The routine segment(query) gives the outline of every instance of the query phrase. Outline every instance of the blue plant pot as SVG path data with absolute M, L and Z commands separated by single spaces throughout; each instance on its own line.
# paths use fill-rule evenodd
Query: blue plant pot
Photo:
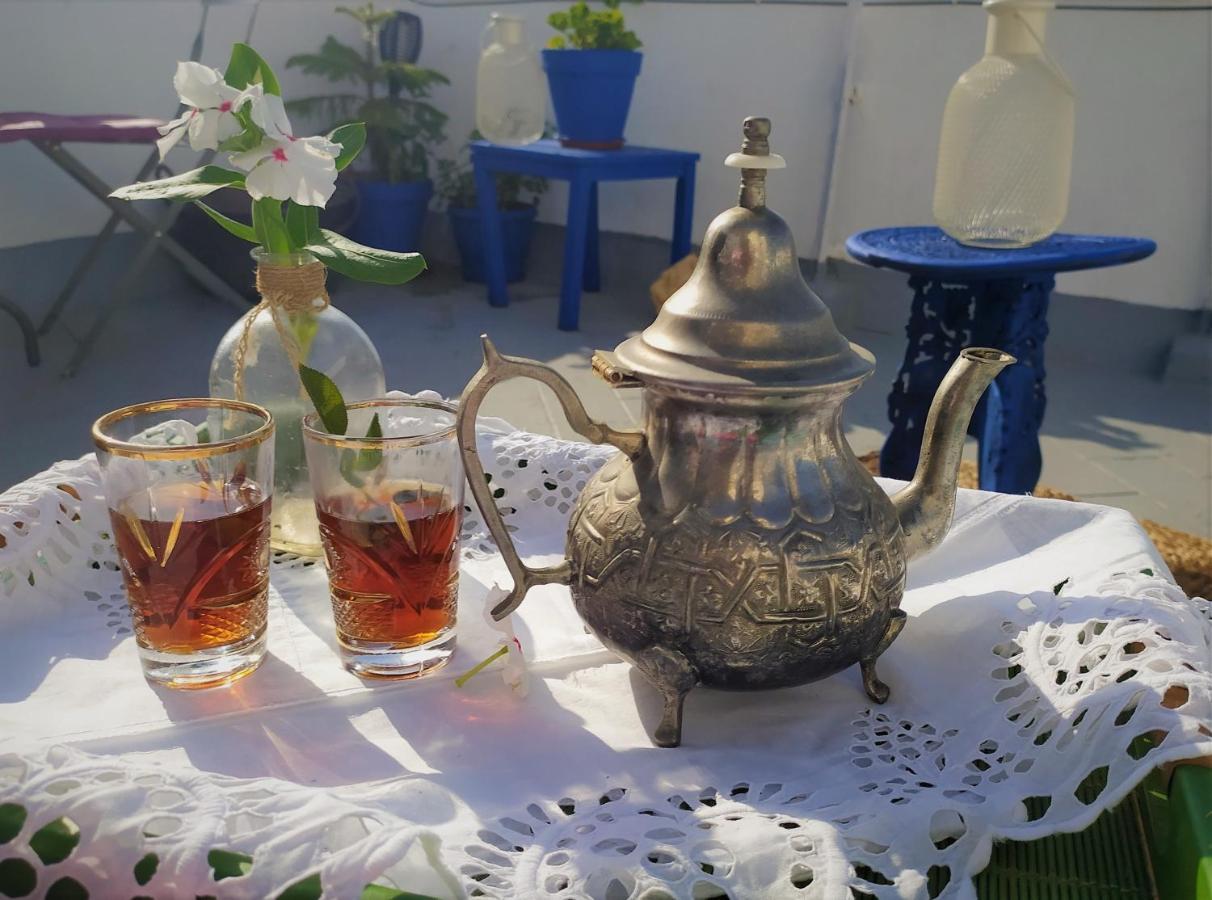
M 360 201 L 359 215 L 352 234 L 353 240 L 366 246 L 395 251 L 419 251 L 427 208 L 433 193 L 433 183 L 429 180 L 398 183 L 390 183 L 361 179 L 356 182 Z
M 548 79 L 560 141 L 565 146 L 586 149 L 616 149 L 623 146 L 625 127 L 636 79 L 641 68 L 642 52 L 626 50 L 548 50 L 542 50 L 543 64 Z
M 536 214 L 535 206 L 501 210 L 498 213 L 501 224 L 506 280 L 513 283 L 524 279 Z M 477 208 L 450 208 L 447 212 L 460 257 L 462 275 L 465 281 L 482 283 L 486 281 L 481 215 Z

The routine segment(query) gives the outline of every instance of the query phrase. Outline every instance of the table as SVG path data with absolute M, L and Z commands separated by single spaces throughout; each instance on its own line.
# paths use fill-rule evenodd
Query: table
M 690 249 L 697 153 L 635 146 L 606 151 L 565 148 L 558 141 L 549 139 L 516 148 L 482 141 L 471 142 L 471 154 L 484 239 L 488 300 L 494 306 L 507 306 L 509 302 L 494 178 L 497 173 L 512 173 L 568 180 L 569 193 L 558 325 L 561 330 L 577 330 L 581 291 L 600 291 L 598 212 L 598 182 L 625 181 L 674 178 L 677 182 L 672 236 L 671 265 L 684 257 Z
M 1042 465 L 1038 436 L 1045 409 L 1044 346 L 1048 330 L 1046 315 L 1055 273 L 1124 264 L 1151 256 L 1157 244 L 1145 238 L 1057 233 L 1030 248 L 998 250 L 963 246 L 935 227 L 894 227 L 858 232 L 846 241 L 847 252 L 862 263 L 907 272 L 914 295 L 908 326 L 909 347 L 888 399 L 891 430 L 880 454 L 881 473 L 889 477 L 911 479 L 917 463 L 928 408 L 944 375 L 965 346 L 992 346 L 1016 356 L 1019 364 L 1003 369 L 974 414 L 968 432 L 980 442 L 980 488 L 1009 493 L 1028 493 L 1036 487 Z
M 194 694 L 152 689 L 140 675 L 94 463 L 88 458 L 59 464 L 0 496 L 0 741 L 0 863 L 29 866 L 41 888 L 63 876 L 79 880 L 94 896 L 276 896 L 293 884 L 302 896 L 357 896 L 365 883 L 390 883 L 430 896 L 597 898 L 656 889 L 678 898 L 726 892 L 735 897 L 840 897 L 855 888 L 878 897 L 925 897 L 928 884 L 948 882 L 938 897 L 967 897 L 993 838 L 1029 839 L 1082 828 L 1161 763 L 1212 753 L 1212 625 L 1205 606 L 1181 596 L 1140 526 L 1126 512 L 1081 504 L 961 490 L 953 531 L 935 553 L 910 564 L 906 630 L 880 662 L 893 697 L 877 708 L 864 697 L 857 668 L 810 686 L 746 695 L 698 689 L 687 699 L 685 744 L 677 750 L 654 749 L 647 734 L 662 705 L 654 690 L 583 630 L 561 585 L 536 587 L 513 620 L 529 662 L 530 694 L 518 696 L 489 670 L 458 690 L 453 677 L 492 651 L 501 638 L 481 616 L 505 570 L 476 515 L 465 521 L 460 592 L 459 648 L 450 667 L 413 683 L 363 683 L 338 666 L 322 566 L 284 554 L 273 562 L 268 658 L 259 671 L 230 688 Z M 571 502 L 613 449 L 535 436 L 481 419 L 480 452 L 525 558 L 542 566 L 560 558 Z M 33 833 L 62 816 L 80 829 L 59 862 L 43 862 L 30 844 Z M 1138 735 L 1165 732 L 1165 740 L 1145 753 L 1128 753 Z M 1159 698 L 1176 684 L 1188 692 L 1181 708 L 1164 707 Z M 143 885 L 134 872 L 151 854 L 155 874 Z M 14 835 L 8 830 L 18 807 L 27 814 Z M 213 875 L 240 870 L 216 888 Z

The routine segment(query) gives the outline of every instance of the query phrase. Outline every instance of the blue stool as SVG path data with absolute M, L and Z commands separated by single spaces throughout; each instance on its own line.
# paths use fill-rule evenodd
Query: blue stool
M 1036 487 L 1042 465 L 1038 434 L 1045 410 L 1044 344 L 1048 331 L 1046 316 L 1055 273 L 1123 264 L 1148 257 L 1157 249 L 1153 240 L 1132 237 L 1056 234 L 1030 248 L 999 250 L 963 246 L 934 227 L 899 227 L 863 231 L 848 238 L 846 248 L 852 257 L 867 264 L 907 272 L 914 295 L 907 331 L 909 340 L 906 356 L 888 399 L 891 430 L 879 456 L 882 475 L 909 480 L 916 468 L 927 411 L 940 382 L 963 347 L 988 345 L 1016 356 L 1019 362 L 1002 371 L 974 414 L 968 433 L 980 441 L 980 489 L 1008 493 L 1028 493 Z
M 671 264 L 683 258 L 690 250 L 695 171 L 699 155 L 688 152 L 629 146 L 617 150 L 599 151 L 567 148 L 552 140 L 542 140 L 526 146 L 510 147 L 479 141 L 471 143 L 471 155 L 484 234 L 486 280 L 490 305 L 503 307 L 509 304 L 494 178 L 496 173 L 511 173 L 567 180 L 570 184 L 558 325 L 561 330 L 577 330 L 581 289 L 592 292 L 600 290 L 598 234 L 598 182 L 673 178 L 677 180 L 671 255 Z

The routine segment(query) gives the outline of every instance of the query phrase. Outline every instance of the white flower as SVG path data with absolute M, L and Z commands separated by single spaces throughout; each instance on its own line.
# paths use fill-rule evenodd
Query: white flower
M 182 103 L 189 107 L 182 116 L 157 129 L 163 137 L 157 143 L 161 159 L 188 133 L 193 150 L 216 149 L 221 142 L 240 133 L 244 129 L 235 114 L 245 103 L 261 95 L 263 90 L 258 83 L 242 91 L 231 87 L 224 82 L 222 74 L 216 69 L 194 62 L 179 62 L 174 78 L 174 86 Z
M 498 621 L 492 617 L 491 610 L 510 593 L 494 583 L 485 600 L 484 610 L 486 619 L 492 628 L 503 633 L 504 637 L 500 644 L 507 650 L 507 658 L 501 674 L 505 684 L 521 697 L 527 696 L 529 686 L 528 671 L 522 647 L 515 633 L 513 623 L 513 613 Z
M 272 95 L 262 95 L 254 100 L 250 112 L 250 116 L 253 122 L 264 131 L 267 138 L 278 140 L 285 140 L 293 137 L 293 130 L 285 110 L 284 103 L 280 96 Z
M 293 138 L 289 136 L 281 140 L 266 138 L 257 148 L 230 156 L 232 164 L 248 172 L 244 182 L 247 192 L 255 200 L 270 197 L 279 200 L 292 200 L 299 205 L 324 207 L 335 190 L 337 171 L 335 161 L 341 147 L 322 137 Z
M 335 161 L 341 150 L 340 145 L 318 136 L 295 138 L 281 96 L 262 94 L 251 99 L 250 118 L 265 134 L 265 140 L 255 149 L 231 155 L 231 163 L 251 173 L 245 179 L 247 191 L 254 200 L 266 196 L 281 200 L 290 199 L 301 205 L 324 207 L 335 189 L 336 172 Z

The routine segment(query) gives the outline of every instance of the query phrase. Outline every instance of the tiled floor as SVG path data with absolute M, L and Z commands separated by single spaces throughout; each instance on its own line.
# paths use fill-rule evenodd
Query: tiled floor
M 72 346 L 61 330 L 45 340 L 42 368 L 26 369 L 15 329 L 0 318 L 0 486 L 10 485 L 59 459 L 89 451 L 88 426 L 97 415 L 116 406 L 149 398 L 204 394 L 210 355 L 234 314 L 193 289 L 167 264 L 160 264 L 149 283 L 157 285 L 117 320 L 99 351 L 73 381 L 58 377 Z M 619 426 L 635 423 L 641 407 L 638 391 L 612 390 L 590 373 L 589 356 L 594 347 L 609 348 L 648 323 L 652 311 L 642 287 L 585 296 L 581 332 L 567 333 L 556 330 L 556 285 L 542 282 L 516 286 L 510 309 L 488 308 L 478 287 L 466 286 L 448 271 L 438 270 L 399 290 L 348 284 L 336 294 L 336 302 L 369 332 L 383 355 L 390 387 L 414 390 L 428 387 L 456 395 L 479 364 L 479 333 L 488 332 L 503 352 L 537 358 L 552 365 L 574 384 L 593 414 Z M 1206 385 L 1177 385 L 1105 371 L 1076 371 L 1050 361 L 1048 407 L 1043 436 L 1044 482 L 1094 502 L 1116 505 L 1181 529 L 1212 536 L 1212 397 Z M 890 323 L 890 333 L 852 330 L 850 337 L 872 350 L 880 361 L 875 375 L 847 405 L 847 432 L 856 453 L 879 448 L 886 425 L 885 396 L 905 347 L 899 323 Z M 527 429 L 573 438 L 552 394 L 536 383 L 521 381 L 498 386 L 484 409 Z M 14 265 L 9 254 L 0 282 L 32 312 L 45 308 L 66 266 L 32 274 Z M 86 297 L 67 317 L 78 324 L 91 311 Z M 21 283 L 24 297 L 11 288 Z

